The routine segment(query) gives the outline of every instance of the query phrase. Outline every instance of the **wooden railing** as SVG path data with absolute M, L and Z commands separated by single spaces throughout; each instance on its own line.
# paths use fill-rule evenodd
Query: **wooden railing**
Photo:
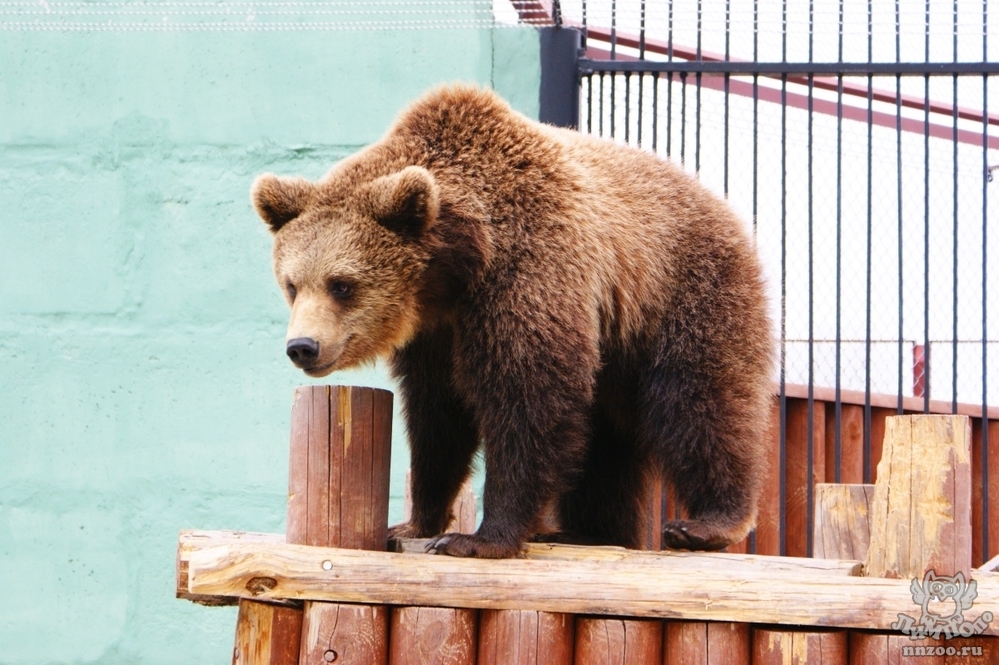
M 816 543 L 827 559 L 771 556 L 764 554 L 637 551 L 618 548 L 530 544 L 520 558 L 497 561 L 453 558 L 422 553 L 422 542 L 405 541 L 393 552 L 384 552 L 391 395 L 371 389 L 318 386 L 297 389 L 293 411 L 287 535 L 182 531 L 178 551 L 177 596 L 203 604 L 239 604 L 234 664 L 513 664 L 834 663 L 935 662 L 999 663 L 999 575 L 988 566 L 972 568 L 973 414 L 884 418 L 866 417 L 886 434 L 878 454 L 887 460 L 873 486 L 814 484 Z M 956 619 L 929 637 L 915 633 L 935 624 L 916 598 L 916 586 L 926 570 L 974 583 L 974 598 L 965 593 Z M 829 466 L 815 461 L 827 440 L 829 402 L 787 392 L 785 401 L 787 454 L 800 456 L 801 411 L 812 411 L 812 479 L 825 481 Z M 800 516 L 790 511 L 783 529 L 767 536 L 768 518 L 762 520 L 756 539 L 757 549 L 781 542 L 799 547 Z M 789 460 L 784 478 L 805 477 Z M 786 481 L 784 492 L 791 498 L 801 487 Z M 841 402 L 842 413 L 858 405 Z

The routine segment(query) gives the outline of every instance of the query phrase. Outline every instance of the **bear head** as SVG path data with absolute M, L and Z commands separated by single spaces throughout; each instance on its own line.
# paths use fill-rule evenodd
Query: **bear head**
M 273 271 L 291 309 L 286 341 L 289 358 L 308 375 L 318 377 L 386 355 L 406 344 L 417 332 L 420 322 L 419 289 L 430 258 L 422 240 L 438 218 L 438 187 L 432 175 L 425 168 L 411 165 L 393 173 L 371 178 L 337 176 L 335 171 L 316 184 L 300 178 L 281 178 L 268 173 L 257 178 L 252 189 L 252 203 L 274 236 Z

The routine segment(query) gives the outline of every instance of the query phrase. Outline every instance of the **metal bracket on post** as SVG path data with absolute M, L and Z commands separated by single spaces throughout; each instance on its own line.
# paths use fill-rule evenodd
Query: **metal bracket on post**
M 540 105 L 539 120 L 544 123 L 575 129 L 579 127 L 579 75 L 578 64 L 581 52 L 581 31 L 572 28 L 558 27 L 546 27 L 540 29 L 541 78 L 539 96 Z

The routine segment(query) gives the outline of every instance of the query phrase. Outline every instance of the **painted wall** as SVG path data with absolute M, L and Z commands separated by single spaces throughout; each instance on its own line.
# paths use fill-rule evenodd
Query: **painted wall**
M 222 663 L 230 660 L 236 610 L 201 607 L 173 599 L 176 536 L 180 528 L 216 528 L 283 532 L 287 481 L 288 418 L 293 387 L 310 381 L 283 358 L 285 308 L 269 270 L 270 237 L 247 201 L 249 185 L 262 170 L 317 178 L 337 159 L 378 138 L 399 109 L 432 84 L 461 79 L 492 85 L 521 110 L 536 117 L 539 71 L 536 34 L 530 30 L 500 28 L 375 31 L 39 31 L 6 27 L 0 40 L 0 592 L 0 664 L 115 663 Z M 393 465 L 392 521 L 401 519 L 401 479 L 407 465 L 402 428 L 397 421 Z M 381 367 L 328 378 L 323 382 L 390 386 Z

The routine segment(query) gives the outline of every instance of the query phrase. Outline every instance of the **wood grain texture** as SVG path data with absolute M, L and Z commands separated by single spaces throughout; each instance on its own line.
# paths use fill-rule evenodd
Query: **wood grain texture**
M 813 556 L 817 558 L 864 560 L 867 555 L 870 537 L 869 512 L 874 493 L 874 485 L 821 483 L 816 485 L 815 496 L 815 511 L 813 545 Z
M 763 628 L 754 628 L 752 638 L 753 644 L 752 665 L 832 665 L 848 665 L 848 646 L 847 631 L 838 630 L 808 631 L 775 630 Z
M 480 613 L 479 641 L 477 665 L 573 665 L 573 618 L 570 614 L 529 610 L 487 610 Z
M 661 665 L 663 661 L 663 621 L 653 620 L 611 618 L 577 617 L 575 625 L 574 665 Z
M 386 665 L 388 661 L 388 609 L 381 606 L 332 603 L 317 603 L 307 602 L 305 608 L 299 664 L 304 665 L 324 665 L 329 662 L 338 665 Z
M 530 558 L 502 560 L 459 559 L 425 554 L 397 554 L 267 543 L 229 543 L 188 549 L 189 594 L 269 599 L 298 598 L 332 601 L 497 609 L 515 609 L 638 617 L 850 627 L 889 630 L 900 612 L 912 608 L 911 580 L 854 577 L 858 563 L 715 553 L 634 552 L 615 548 L 573 548 L 565 545 L 528 548 Z M 973 622 L 983 610 L 999 606 L 999 575 L 979 574 L 976 605 L 963 616 Z M 998 633 L 994 621 L 988 633 Z
M 666 621 L 665 626 L 665 665 L 749 665 L 751 656 L 750 641 L 750 625 L 746 623 L 677 621 Z
M 786 512 L 785 520 L 786 530 L 784 537 L 786 556 L 808 556 L 807 544 L 809 511 L 814 503 L 814 497 L 809 498 L 815 484 L 825 478 L 825 405 L 820 402 L 813 402 L 810 409 L 808 400 L 789 399 L 787 404 L 785 462 Z
M 872 577 L 921 578 L 926 570 L 934 569 L 939 575 L 970 574 L 972 553 L 971 520 L 970 423 L 967 416 L 938 416 L 912 415 L 887 418 L 883 455 L 879 466 L 870 516 L 871 535 L 865 570 Z
M 985 561 L 999 554 L 999 421 L 988 421 L 987 432 L 988 447 L 987 460 L 983 460 L 983 432 L 981 419 L 972 423 L 972 460 L 971 464 L 972 484 L 972 498 L 973 565 L 980 565 Z M 983 508 L 987 506 L 988 510 L 988 520 L 985 524 Z M 987 534 L 987 548 L 985 543 Z
M 841 405 L 838 424 L 837 424 L 835 403 L 825 403 L 825 454 L 826 462 L 825 483 L 836 482 L 854 484 L 863 483 L 864 408 L 858 405 L 846 404 Z M 836 479 L 836 445 L 837 429 L 839 436 L 839 480 Z
M 475 665 L 477 652 L 478 614 L 477 610 L 433 607 L 397 607 L 392 610 L 390 630 L 389 661 L 391 665 Z
M 300 609 L 254 601 L 244 600 L 240 602 L 232 661 L 233 665 L 298 665 L 300 638 L 302 627 L 302 613 Z

